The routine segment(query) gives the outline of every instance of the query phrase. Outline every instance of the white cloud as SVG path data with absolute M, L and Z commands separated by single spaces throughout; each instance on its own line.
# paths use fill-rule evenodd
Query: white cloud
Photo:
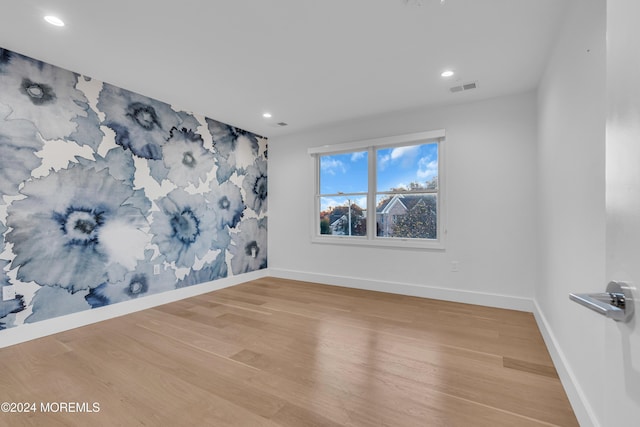
M 342 161 L 329 157 L 322 157 L 320 162 L 321 170 L 331 175 L 335 175 L 337 171 L 338 172 L 345 173 L 346 171 L 345 165 Z
M 407 146 L 403 147 L 394 148 L 391 152 L 391 159 L 396 160 L 405 157 L 414 158 L 418 154 L 420 146 Z
M 434 177 L 438 175 L 438 164 L 437 160 L 432 160 L 428 157 L 424 157 L 419 160 L 418 164 L 417 177 L 420 179 L 429 179 Z
M 356 152 L 351 155 L 351 161 L 354 162 L 358 162 L 356 161 L 363 159 L 367 153 L 364 151 L 361 152 Z
M 338 201 L 338 200 L 332 198 L 322 197 L 321 199 L 321 203 L 320 210 L 323 211 L 338 206 L 343 206 L 344 204 L 343 200 Z
M 377 167 L 381 171 L 385 169 L 388 164 L 390 160 L 390 156 L 388 155 L 378 156 Z
M 320 210 L 325 211 L 330 208 L 334 208 L 338 206 L 348 206 L 348 202 L 349 198 L 345 197 L 339 198 L 321 197 L 321 203 Z M 367 209 L 367 197 L 365 196 L 350 199 L 352 204 L 355 204 L 363 209 Z

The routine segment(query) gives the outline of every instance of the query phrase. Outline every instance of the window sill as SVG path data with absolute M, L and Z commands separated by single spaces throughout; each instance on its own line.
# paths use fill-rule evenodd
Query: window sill
M 385 248 L 408 249 L 418 249 L 440 251 L 445 251 L 444 242 L 440 241 L 416 239 L 384 238 L 369 239 L 365 237 L 341 236 L 312 236 L 311 242 L 319 244 L 330 244 L 352 246 L 379 247 Z

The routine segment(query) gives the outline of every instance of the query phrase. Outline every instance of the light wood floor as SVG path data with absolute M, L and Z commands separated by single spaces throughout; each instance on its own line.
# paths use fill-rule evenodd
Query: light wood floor
M 99 403 L 99 413 L 0 414 L 0 425 L 89 426 L 341 426 L 573 426 L 578 425 L 531 313 L 527 313 L 277 279 L 265 278 L 0 350 L 0 401 L 41 403 L 54 402 Z

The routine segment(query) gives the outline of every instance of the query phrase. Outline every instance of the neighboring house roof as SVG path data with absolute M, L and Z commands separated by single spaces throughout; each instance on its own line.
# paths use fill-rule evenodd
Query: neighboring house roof
M 345 217 L 346 214 L 343 212 L 334 210 L 329 216 L 329 222 L 332 224 L 339 220 L 341 218 Z
M 385 208 L 380 212 L 384 214 L 390 212 L 396 205 L 400 205 L 403 211 L 408 211 L 407 207 L 403 202 L 403 196 L 399 195 L 395 195 L 391 200 L 385 207 Z
M 394 199 L 392 198 L 387 198 L 380 202 L 376 207 L 376 213 L 382 213 L 390 202 Z M 398 196 L 394 196 L 394 198 L 396 197 Z
M 385 214 L 389 213 L 394 206 L 399 202 L 406 211 L 413 209 L 419 202 L 425 203 L 435 195 L 431 194 L 399 194 L 393 196 L 393 197 L 384 201 L 377 206 L 376 211 L 379 214 Z
M 336 219 L 332 222 L 330 223 L 330 227 L 334 228 L 338 226 L 340 221 L 346 221 L 348 220 L 346 215 L 342 215 Z
M 425 204 L 433 200 L 434 196 L 433 194 L 424 195 L 423 193 L 419 195 L 414 195 L 406 196 L 403 200 L 404 205 L 405 205 L 409 211 L 419 204 Z

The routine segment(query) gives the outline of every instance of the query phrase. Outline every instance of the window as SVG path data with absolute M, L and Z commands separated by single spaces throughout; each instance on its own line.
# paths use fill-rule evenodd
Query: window
M 434 131 L 407 135 L 312 148 L 308 151 L 314 159 L 315 181 L 313 235 L 313 240 L 317 242 L 409 247 L 444 248 L 444 194 L 443 151 L 444 131 Z

